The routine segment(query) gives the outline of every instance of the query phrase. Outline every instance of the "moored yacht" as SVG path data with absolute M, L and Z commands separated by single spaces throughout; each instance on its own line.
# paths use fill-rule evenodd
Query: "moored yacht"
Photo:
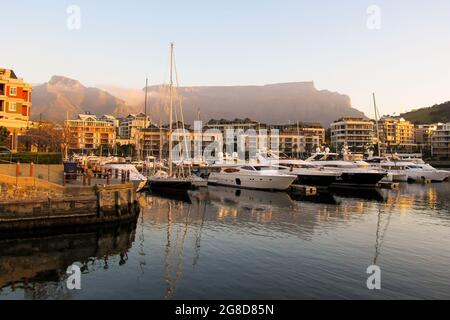
M 295 183 L 300 185 L 313 186 L 324 188 L 328 187 L 333 183 L 341 176 L 340 172 L 325 169 L 314 165 L 306 161 L 297 159 L 281 159 L 273 153 L 263 155 L 259 153 L 258 157 L 258 161 L 263 164 L 267 164 L 278 168 L 280 172 L 296 176 L 296 180 Z
M 392 161 L 387 160 L 380 157 L 372 157 L 366 160 L 366 162 L 369 163 L 370 167 L 374 169 L 382 169 L 387 171 L 387 176 L 382 181 L 395 182 L 408 182 L 408 175 L 406 166 L 404 164 Z
M 341 173 L 341 176 L 331 185 L 338 187 L 343 186 L 372 187 L 376 186 L 381 180 L 387 176 L 387 171 L 380 169 L 372 169 L 367 162 L 360 160 L 353 160 L 347 159 L 336 153 L 331 153 L 327 150 L 324 152 L 318 152 L 311 156 L 307 161 L 318 167 L 323 167 L 323 168 Z
M 402 163 L 405 165 L 406 171 L 408 175 L 408 181 L 427 180 L 434 182 L 442 182 L 448 180 L 450 177 L 450 171 L 443 170 L 439 170 L 435 168 L 428 164 L 410 163 Z
M 242 188 L 266 190 L 287 190 L 297 177 L 292 175 L 281 173 L 278 168 L 267 165 L 214 165 L 210 167 L 211 174 L 210 172 L 208 179 L 208 184 L 229 186 L 233 187 Z

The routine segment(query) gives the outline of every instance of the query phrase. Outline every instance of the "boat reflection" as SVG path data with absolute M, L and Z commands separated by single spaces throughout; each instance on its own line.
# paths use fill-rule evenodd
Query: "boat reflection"
M 383 202 L 385 201 L 385 197 L 383 193 L 378 189 L 367 189 L 347 188 L 338 188 L 330 190 L 332 194 L 338 197 L 346 198 L 359 199 L 374 201 L 379 202 Z
M 217 206 L 237 209 L 241 209 L 253 211 L 265 211 L 270 210 L 274 207 L 286 209 L 292 209 L 296 206 L 287 193 L 283 192 L 272 192 L 257 190 L 241 189 L 213 186 L 209 186 L 208 188 L 195 191 L 189 193 L 190 197 L 196 199 L 208 199 L 213 204 Z
M 319 203 L 326 204 L 339 204 L 339 203 L 333 195 L 327 191 L 321 191 L 323 192 L 319 192 L 317 195 L 311 196 L 306 196 L 296 193 L 291 193 L 290 195 L 291 199 L 295 200 L 296 201 L 309 202 L 316 203 L 321 204 Z
M 75 263 L 80 263 L 82 273 L 88 273 L 98 268 L 108 269 L 112 256 L 119 256 L 119 265 L 125 265 L 128 258 L 127 254 L 134 241 L 136 226 L 136 221 L 126 223 L 86 227 L 73 229 L 69 232 L 63 229 L 51 231 L 46 234 L 41 231 L 37 234 L 9 234 L 0 241 L 0 292 L 7 290 L 13 292 L 17 290 L 23 290 L 25 299 L 59 299 L 70 298 L 71 292 L 66 288 L 65 280 L 67 267 Z

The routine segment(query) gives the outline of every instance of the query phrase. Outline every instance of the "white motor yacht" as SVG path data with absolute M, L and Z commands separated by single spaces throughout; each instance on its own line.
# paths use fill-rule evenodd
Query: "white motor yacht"
M 439 170 L 435 168 L 428 164 L 410 163 L 401 163 L 405 166 L 408 177 L 408 181 L 427 180 L 434 182 L 442 182 L 448 180 L 450 177 L 450 171 L 444 170 Z
M 295 176 L 283 173 L 278 170 L 278 168 L 267 165 L 214 165 L 210 167 L 211 174 L 210 172 L 208 179 L 208 184 L 229 186 L 233 187 L 242 188 L 266 190 L 285 190 L 289 188 L 296 178 Z

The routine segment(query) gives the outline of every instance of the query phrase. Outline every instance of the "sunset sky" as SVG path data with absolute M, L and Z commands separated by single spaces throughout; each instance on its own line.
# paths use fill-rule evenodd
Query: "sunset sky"
M 446 0 L 346 1 L 255 0 L 199 1 L 110 1 L 103 0 L 87 1 L 75 0 L 67 1 L 39 0 L 3 1 L 1 7 L 2 40 L 0 46 L 0 66 L 14 69 L 19 76 L 32 83 L 46 82 L 53 75 L 64 75 L 78 80 L 87 85 L 113 85 L 132 88 L 143 87 L 148 75 L 151 85 L 168 81 L 168 45 L 173 40 L 176 45 L 177 65 L 182 85 L 245 85 L 314 80 L 317 88 L 348 94 L 351 98 L 353 106 L 372 116 L 371 92 L 376 91 L 381 114 L 397 113 L 450 100 L 450 1 Z M 80 30 L 70 30 L 67 25 L 68 5 L 77 5 L 81 10 Z M 374 16 L 366 12 L 371 5 L 377 5 L 380 9 L 379 29 L 368 28 L 367 21 Z

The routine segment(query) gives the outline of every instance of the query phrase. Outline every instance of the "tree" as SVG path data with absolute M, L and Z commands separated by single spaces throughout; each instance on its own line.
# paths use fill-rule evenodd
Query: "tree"
M 9 132 L 8 132 L 7 128 L 0 126 L 0 145 L 6 145 L 8 141 Z
M 33 128 L 29 129 L 24 137 L 28 146 L 35 146 L 38 150 L 38 152 L 61 152 L 65 144 L 66 134 L 64 128 L 55 125 L 51 123 L 41 123 L 38 128 Z

